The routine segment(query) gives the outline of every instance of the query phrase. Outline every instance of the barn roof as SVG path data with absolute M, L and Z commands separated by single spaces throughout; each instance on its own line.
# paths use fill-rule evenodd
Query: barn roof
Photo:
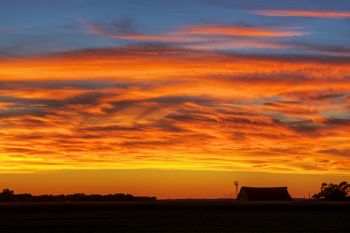
M 282 201 L 293 200 L 288 192 L 287 187 L 247 187 L 243 186 L 241 189 L 237 199 L 240 200 L 269 201 Z

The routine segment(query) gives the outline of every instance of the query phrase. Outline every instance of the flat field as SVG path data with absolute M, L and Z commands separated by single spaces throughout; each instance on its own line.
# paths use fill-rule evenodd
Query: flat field
M 342 232 L 350 232 L 350 203 L 335 203 L 306 201 L 302 202 L 295 201 L 291 202 L 242 202 L 222 200 L 179 200 L 175 201 L 137 202 L 93 203 L 22 203 L 0 204 L 0 233 L 13 233 L 63 233 L 92 232 L 96 233 L 119 232 L 241 232 L 329 232 L 335 233 Z

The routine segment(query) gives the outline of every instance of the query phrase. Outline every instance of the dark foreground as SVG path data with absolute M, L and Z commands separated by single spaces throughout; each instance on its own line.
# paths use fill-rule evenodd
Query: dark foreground
M 57 232 L 61 233 L 94 232 L 98 233 L 119 232 L 250 232 L 350 232 L 350 203 L 293 202 L 289 203 L 246 203 L 230 201 L 156 201 L 158 202 L 131 203 L 54 203 L 0 204 L 0 233 L 10 232 L 27 233 L 46 233 Z

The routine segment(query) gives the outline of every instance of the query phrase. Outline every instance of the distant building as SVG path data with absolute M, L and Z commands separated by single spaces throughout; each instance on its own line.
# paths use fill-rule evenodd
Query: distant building
M 288 192 L 287 187 L 245 187 L 243 186 L 240 190 L 240 191 L 237 197 L 237 200 L 256 201 L 291 201 L 292 199 L 289 193 Z

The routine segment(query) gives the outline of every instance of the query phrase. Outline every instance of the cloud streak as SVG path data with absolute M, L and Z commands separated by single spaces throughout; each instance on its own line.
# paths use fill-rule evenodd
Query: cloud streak
M 273 55 L 244 55 L 208 52 L 161 45 L 140 45 L 134 46 L 81 50 L 51 54 L 34 58 L 6 59 L 0 62 L 0 152 L 3 156 L 0 168 L 6 170 L 9 166 L 26 171 L 51 169 L 152 168 L 162 168 L 204 170 L 241 170 L 310 173 L 326 172 L 333 173 L 347 173 L 346 166 L 349 161 L 345 150 L 334 150 L 341 145 L 343 149 L 349 139 L 348 131 L 350 126 L 348 117 L 350 92 L 349 68 L 350 60 L 331 57 L 316 57 Z M 319 162 L 326 158 L 330 163 Z
M 260 27 L 236 25 L 210 24 L 205 24 L 186 26 L 173 31 L 156 34 L 137 33 L 129 20 L 128 23 L 118 21 L 110 24 L 88 23 L 85 25 L 89 33 L 99 36 L 112 38 L 118 40 L 122 40 L 134 42 L 146 42 L 161 43 L 176 44 L 176 46 L 182 46 L 187 48 L 206 49 L 254 48 L 268 48 L 272 49 L 281 47 L 277 41 L 265 41 L 264 38 L 271 38 L 298 37 L 307 35 L 307 33 L 295 28 L 276 28 Z
M 288 9 L 284 10 L 280 9 L 276 10 L 269 9 L 265 9 L 263 10 L 257 10 L 253 11 L 253 13 L 264 16 L 279 17 L 299 17 L 316 18 L 337 19 L 343 19 L 350 18 L 350 12 L 348 11 L 331 11 L 311 10 L 292 10 Z

